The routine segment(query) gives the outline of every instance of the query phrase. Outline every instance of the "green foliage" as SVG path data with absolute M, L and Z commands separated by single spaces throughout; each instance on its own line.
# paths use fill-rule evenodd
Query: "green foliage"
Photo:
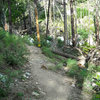
M 48 49 L 51 45 L 52 37 L 49 37 L 48 35 L 47 39 L 44 35 L 40 35 L 40 41 L 41 47 L 48 47 Z M 36 36 L 33 36 L 34 40 L 34 43 L 37 47 L 38 45 L 38 41 Z
M 0 78 L 0 84 L 1 82 L 0 87 L 0 98 L 5 97 L 7 97 L 10 89 L 10 84 L 13 83 L 15 78 L 17 78 L 21 77 L 22 71 L 10 69 L 7 69 L 3 71 L 3 74 L 0 73 L 2 76 L 2 78 Z
M 3 62 L 9 65 L 16 66 L 20 67 L 18 66 L 23 66 L 27 60 L 28 59 L 24 56 L 28 54 L 28 52 L 26 46 L 23 41 L 23 39 L 18 36 L 14 35 L 10 35 L 10 34 L 2 30 L 0 32 L 0 52 L 1 50 L 0 55 L 0 59 L 3 61 L 1 62 L 5 61 Z
M 54 54 L 51 52 L 50 48 L 46 47 L 42 47 L 42 53 L 46 55 L 47 57 L 52 58 L 53 58 Z
M 67 67 L 69 68 L 69 72 L 68 70 L 67 75 L 72 76 L 70 77 L 75 77 L 77 80 L 77 86 L 80 88 L 82 88 L 83 82 L 85 78 L 86 76 L 87 78 L 88 71 L 85 69 L 80 69 L 77 64 L 77 61 L 76 60 L 68 59 L 67 62 Z
M 69 72 L 67 74 L 73 77 L 73 76 L 77 75 L 78 70 L 77 61 L 76 60 L 68 59 L 67 62 L 67 67 L 69 67 Z
M 82 3 L 88 1 L 86 0 L 75 0 L 79 3 Z
M 55 65 L 57 66 L 50 66 L 49 69 L 55 71 L 59 70 L 63 67 L 63 63 L 62 62 L 57 64 Z
M 100 94 L 94 94 L 92 100 L 100 100 Z
M 89 34 L 86 29 L 78 29 L 78 33 L 80 36 L 80 40 L 85 39 L 89 38 L 88 37 L 88 33 Z
M 53 38 L 49 36 L 48 35 L 46 39 L 50 41 L 54 40 L 53 39 Z
M 8 92 L 4 89 L 0 87 L 0 98 L 5 97 L 7 96 Z
M 12 1 L 11 2 L 11 7 L 12 17 L 12 21 L 13 23 L 20 22 L 20 19 L 24 18 L 23 17 L 23 12 L 27 11 L 26 10 L 27 2 L 24 0 L 14 0 Z M 9 13 L 8 15 L 8 9 L 7 10 L 7 14 L 6 12 L 7 20 L 8 22 L 8 17 Z M 5 2 L 6 8 L 8 8 L 8 3 L 7 5 Z
M 34 40 L 35 39 L 32 38 L 30 36 L 28 35 L 24 35 L 22 38 L 23 42 L 29 45 L 33 45 Z M 33 39 L 33 40 L 32 40 L 30 39 Z
M 58 41 L 57 45 L 59 48 L 63 47 L 64 43 L 61 39 L 58 39 Z
M 77 18 L 82 18 L 80 17 L 84 18 L 84 17 L 89 15 L 89 11 L 85 8 L 77 8 Z
M 83 42 L 85 43 L 81 46 L 81 50 L 82 49 L 84 53 L 88 54 L 88 52 L 92 49 L 96 48 L 96 46 L 92 46 L 90 45 L 86 42 Z
M 21 92 L 18 92 L 17 95 L 19 97 L 21 97 L 25 95 Z
M 40 16 L 39 14 L 39 19 L 42 20 L 46 19 L 45 18 L 45 11 L 41 11 Z

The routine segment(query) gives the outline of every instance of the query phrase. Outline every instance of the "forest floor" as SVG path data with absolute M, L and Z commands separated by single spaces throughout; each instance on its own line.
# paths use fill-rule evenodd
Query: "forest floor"
M 31 68 L 30 66 L 31 70 L 31 73 L 33 77 L 36 81 L 37 83 L 37 87 L 39 87 L 42 92 L 43 90 L 42 94 L 45 95 L 37 99 L 42 100 L 89 100 L 90 98 L 90 96 L 83 93 L 82 92 L 81 90 L 77 88 L 72 85 L 75 80 L 66 76 L 64 76 L 58 73 L 56 73 L 52 71 L 48 70 L 48 67 L 55 65 L 49 61 L 47 57 L 43 55 L 41 49 L 34 46 L 29 46 L 28 48 L 30 51 L 29 61 Z M 43 67 L 41 66 L 45 66 Z M 45 67 L 46 66 L 46 69 Z
M 12 88 L 11 93 L 7 99 L 1 99 L 4 100 L 90 100 L 91 96 L 86 93 L 83 93 L 81 89 L 78 89 L 78 88 L 74 86 L 75 79 L 69 77 L 64 75 L 60 72 L 60 73 L 55 72 L 51 70 L 49 70 L 49 67 L 51 67 L 55 65 L 53 62 L 51 62 L 49 58 L 43 55 L 41 49 L 34 46 L 28 46 L 29 52 L 30 50 L 30 55 L 28 57 L 29 61 L 24 67 L 24 72 L 23 76 L 27 78 L 24 80 L 17 80 L 17 78 L 15 83 L 11 85 Z

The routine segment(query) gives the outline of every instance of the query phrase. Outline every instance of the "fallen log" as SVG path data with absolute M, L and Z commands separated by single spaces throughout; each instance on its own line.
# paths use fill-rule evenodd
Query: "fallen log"
M 72 55 L 60 52 L 61 51 L 56 51 L 52 50 L 52 52 L 61 56 L 68 58 L 77 59 L 75 60 L 80 60 L 80 59 Z

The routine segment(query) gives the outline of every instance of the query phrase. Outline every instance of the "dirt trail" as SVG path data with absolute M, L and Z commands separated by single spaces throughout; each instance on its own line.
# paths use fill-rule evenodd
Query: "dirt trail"
M 43 65 L 48 66 L 52 66 L 53 64 L 49 61 L 47 60 L 49 59 L 42 54 L 40 49 L 36 47 L 32 46 L 30 46 L 28 47 L 31 53 L 30 57 L 29 58 L 29 62 L 30 60 L 32 74 L 39 84 L 39 87 L 46 93 L 43 98 L 39 99 L 40 100 L 89 100 L 88 96 L 84 96 L 82 95 L 80 90 L 76 88 L 71 86 L 72 79 L 69 78 L 56 73 L 51 71 L 42 69 L 41 66 Z

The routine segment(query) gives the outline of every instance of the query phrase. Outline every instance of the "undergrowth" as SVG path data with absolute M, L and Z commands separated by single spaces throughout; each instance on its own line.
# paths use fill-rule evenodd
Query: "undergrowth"
M 25 40 L 25 39 L 22 38 L 18 36 L 13 34 L 8 34 L 10 33 L 3 31 L 5 30 L 0 29 L 0 99 L 2 99 L 2 97 L 7 97 L 9 95 L 10 87 L 11 83 L 13 83 L 15 78 L 18 77 L 20 77 L 20 75 L 22 72 L 18 70 L 21 70 L 21 67 L 23 67 L 25 63 L 26 63 L 28 59 L 27 60 L 27 56 L 29 53 L 27 49 Z
M 1 61 L 0 65 L 5 64 L 13 66 L 15 66 L 19 67 L 24 65 L 27 60 L 27 58 L 25 57 L 28 53 L 26 46 L 26 44 L 25 44 L 23 39 L 20 37 L 13 34 L 14 35 L 11 35 L 7 32 L 3 31 L 5 30 L 0 30 L 0 63 Z

